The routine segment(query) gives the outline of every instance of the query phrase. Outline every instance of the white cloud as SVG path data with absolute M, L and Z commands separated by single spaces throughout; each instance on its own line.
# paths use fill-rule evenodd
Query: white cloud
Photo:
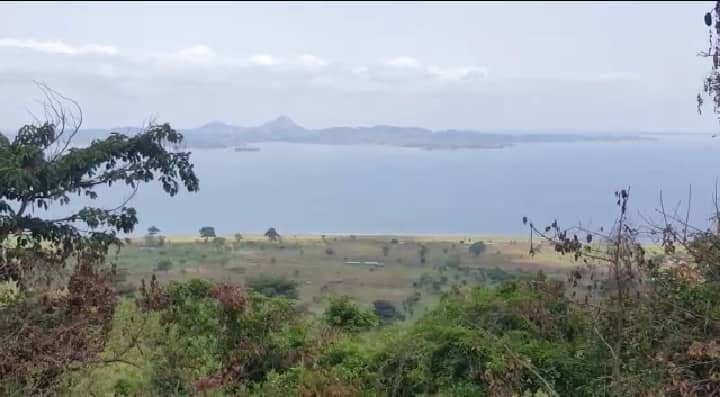
M 328 62 L 326 60 L 316 56 L 307 54 L 305 54 L 298 57 L 296 61 L 299 65 L 307 67 L 323 67 L 328 65 Z
M 488 72 L 486 68 L 477 66 L 470 66 L 450 68 L 444 68 L 436 66 L 432 66 L 428 68 L 428 70 L 432 76 L 442 81 L 472 81 L 484 79 L 487 77 Z
M 403 88 L 441 89 L 454 83 L 461 84 L 486 78 L 487 70 L 480 66 L 469 65 L 441 66 L 428 65 L 411 56 L 397 56 L 369 63 L 345 63 L 306 53 L 291 57 L 282 57 L 266 53 L 248 54 L 233 54 L 223 53 L 205 45 L 188 46 L 173 51 L 163 50 L 151 52 L 121 52 L 115 47 L 90 44 L 72 46 L 62 42 L 52 41 L 21 40 L 6 38 L 0 40 L 0 66 L 5 74 L 27 75 L 30 79 L 46 75 L 88 77 L 119 81 L 129 86 L 146 84 L 151 81 L 173 84 L 193 84 L 197 86 L 230 82 L 260 86 L 278 86 L 293 87 L 304 84 L 333 87 L 345 90 L 387 90 Z M 17 57 L 3 57 L 3 49 L 18 49 L 35 53 Z M 98 54 L 114 56 L 99 59 Z M 73 55 L 58 58 L 58 55 Z
M 196 45 L 198 46 L 187 47 L 170 54 L 169 58 L 175 61 L 180 61 L 195 65 L 211 66 L 217 64 L 217 54 L 209 47 L 202 45 Z
M 111 56 L 118 55 L 119 51 L 115 47 L 103 45 L 92 44 L 77 46 L 73 46 L 60 41 L 39 41 L 30 39 L 24 40 L 9 38 L 2 38 L 0 41 L 0 47 L 11 48 L 16 48 L 27 49 L 52 54 L 75 55 L 102 55 Z
M 267 54 L 257 54 L 249 56 L 225 55 L 217 53 L 214 49 L 204 45 L 198 45 L 181 49 L 171 53 L 160 53 L 152 56 L 159 65 L 173 69 L 178 69 L 183 70 L 182 65 L 187 65 L 204 67 L 210 69 L 234 69 L 243 70 L 253 66 L 262 66 L 262 67 L 279 65 L 283 63 L 283 59 Z
M 424 64 L 416 58 L 405 56 L 398 56 L 384 61 L 369 68 L 363 67 L 364 69 L 353 69 L 353 73 L 360 75 L 369 75 L 371 79 L 386 84 L 390 83 L 427 82 L 443 83 L 444 82 L 467 82 L 481 80 L 487 78 L 487 68 L 475 65 L 444 67 L 434 65 L 428 66 Z
M 264 54 L 257 54 L 250 57 L 250 62 L 255 65 L 264 66 L 268 66 L 277 65 L 281 63 L 280 59 L 270 55 Z
M 185 48 L 178 51 L 175 54 L 179 56 L 186 57 L 215 57 L 215 52 L 211 48 L 201 45 Z

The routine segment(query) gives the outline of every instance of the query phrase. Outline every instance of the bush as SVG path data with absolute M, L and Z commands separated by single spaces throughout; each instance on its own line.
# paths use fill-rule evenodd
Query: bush
M 297 289 L 298 283 L 294 280 L 290 280 L 283 276 L 269 275 L 260 275 L 260 276 L 248 278 L 246 282 L 247 287 L 267 297 L 282 297 L 290 299 L 297 299 L 299 295 Z
M 156 271 L 161 271 L 165 272 L 169 271 L 172 267 L 173 265 L 171 261 L 169 260 L 161 260 L 156 266 Z
M 378 319 L 373 311 L 361 309 L 359 306 L 352 302 L 350 298 L 346 296 L 332 298 L 328 306 L 325 310 L 323 316 L 324 322 L 331 327 L 338 328 L 351 332 L 355 332 L 367 329 L 374 326 L 378 325 Z
M 468 248 L 469 253 L 474 255 L 477 256 L 481 254 L 485 253 L 486 249 L 487 248 L 485 243 L 481 241 L 474 243 Z
M 398 312 L 395 306 L 392 302 L 382 299 L 373 301 L 374 312 L 381 322 L 388 323 L 400 319 L 402 319 L 402 315 Z
M 0 306 L 11 302 L 17 297 L 19 290 L 16 282 L 6 281 L 0 281 Z
M 496 288 L 476 289 L 466 294 L 448 295 L 433 309 L 425 314 L 406 331 L 385 344 L 383 350 L 376 355 L 370 367 L 378 369 L 373 373 L 381 391 L 391 391 L 397 396 L 431 395 L 436 396 L 472 396 L 521 395 L 523 390 L 537 390 L 543 387 L 532 372 L 517 366 L 506 352 L 511 351 L 520 358 L 535 365 L 544 378 L 548 380 L 560 396 L 588 396 L 578 390 L 579 385 L 588 384 L 605 373 L 604 363 L 591 357 L 593 353 L 573 343 L 574 339 L 583 332 L 584 323 L 576 316 L 561 294 L 549 294 L 545 289 L 539 290 L 532 284 L 515 283 Z
M 334 253 L 334 249 L 330 247 L 327 247 L 325 250 L 325 254 L 328 255 L 333 255 Z

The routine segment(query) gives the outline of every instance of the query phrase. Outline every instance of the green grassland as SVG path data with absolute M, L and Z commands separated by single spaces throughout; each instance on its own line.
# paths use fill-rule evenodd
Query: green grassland
M 224 282 L 243 283 L 247 278 L 264 274 L 281 275 L 298 282 L 301 301 L 314 311 L 321 309 L 320 297 L 330 294 L 347 295 L 362 303 L 368 304 L 377 299 L 386 299 L 398 304 L 414 292 L 413 284 L 425 273 L 431 273 L 453 261 L 458 262 L 462 268 L 477 269 L 501 269 L 507 272 L 533 272 L 541 269 L 550 274 L 561 275 L 576 264 L 571 259 L 560 256 L 543 247 L 532 257 L 528 255 L 529 245 L 525 239 L 495 236 L 354 236 L 286 235 L 281 242 L 270 242 L 262 235 L 245 235 L 240 239 L 226 235 L 224 244 L 218 244 L 211 239 L 208 243 L 196 236 L 173 236 L 166 238 L 163 246 L 146 246 L 142 238 L 134 238 L 109 258 L 118 268 L 127 270 L 127 283 L 138 285 L 141 279 L 149 279 L 154 273 L 161 281 L 203 278 Z M 485 252 L 478 255 L 471 254 L 468 247 L 479 240 L 486 244 Z M 420 251 L 422 246 L 426 248 L 425 261 L 421 260 Z M 164 261 L 169 270 L 158 270 Z M 387 247 L 386 257 L 383 247 Z

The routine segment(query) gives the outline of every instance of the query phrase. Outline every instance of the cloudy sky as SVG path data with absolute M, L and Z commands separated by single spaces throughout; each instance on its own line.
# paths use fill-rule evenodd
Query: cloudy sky
M 139 124 L 151 117 L 187 128 L 215 120 L 250 126 L 284 114 L 309 127 L 386 124 L 442 128 L 550 130 L 613 130 L 708 131 L 718 127 L 713 116 L 697 116 L 694 100 L 709 62 L 695 55 L 707 45 L 707 31 L 701 19 L 713 2 L 655 3 L 481 3 L 273 3 L 126 3 L 104 4 L 80 3 L 0 3 L 0 126 L 11 127 L 28 121 L 38 93 L 31 81 L 40 80 L 82 103 L 89 128 Z

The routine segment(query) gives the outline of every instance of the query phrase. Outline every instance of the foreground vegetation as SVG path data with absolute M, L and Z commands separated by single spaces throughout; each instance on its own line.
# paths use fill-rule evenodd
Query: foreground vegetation
M 716 339 L 720 333 L 720 260 L 720 237 L 712 232 L 696 233 L 680 250 L 667 243 L 664 255 L 646 254 L 642 244 L 633 241 L 632 230 L 619 234 L 621 245 L 612 241 L 578 243 L 579 258 L 555 262 L 555 274 L 529 268 L 510 271 L 513 255 L 485 251 L 476 254 L 466 247 L 458 262 L 452 252 L 431 257 L 429 253 L 455 243 L 440 238 L 404 239 L 391 244 L 406 248 L 408 258 L 424 245 L 426 258 L 394 265 L 409 268 L 395 272 L 422 275 L 414 280 L 399 278 L 412 297 L 397 304 L 369 286 L 373 300 L 361 301 L 344 295 L 354 291 L 349 286 L 311 297 L 300 287 L 304 268 L 296 276 L 271 272 L 296 255 L 260 265 L 262 272 L 238 272 L 242 280 L 204 279 L 189 271 L 196 261 L 228 260 L 218 268 L 230 273 L 237 255 L 253 255 L 244 245 L 268 244 L 260 251 L 272 255 L 292 249 L 245 235 L 235 246 L 169 239 L 159 248 L 138 240 L 122 248 L 114 260 L 138 263 L 136 271 L 149 273 L 136 290 L 123 290 L 134 273 L 77 270 L 70 273 L 70 289 L 59 290 L 63 305 L 36 300 L 17 288 L 2 296 L 3 335 L 15 335 L 29 323 L 45 335 L 30 334 L 29 344 L 49 335 L 67 340 L 68 322 L 92 332 L 72 347 L 90 349 L 83 355 L 70 357 L 63 371 L 50 362 L 27 358 L 28 344 L 15 344 L 4 354 L 14 359 L 4 366 L 7 376 L 0 384 L 4 395 L 40 394 L 130 396 L 195 395 L 310 396 L 708 396 L 720 389 L 720 382 L 715 378 L 720 360 Z M 320 258 L 328 244 L 341 252 L 375 246 L 385 237 L 327 237 L 303 238 L 306 256 Z M 612 250 L 619 247 L 627 253 L 621 261 L 628 266 L 625 280 L 645 278 L 648 288 L 622 283 L 619 288 L 586 287 L 582 282 L 606 281 L 611 277 L 595 278 L 592 272 L 613 274 L 612 260 L 603 268 L 601 260 L 615 257 Z M 172 277 L 173 267 L 165 270 L 143 270 L 160 258 L 173 262 L 178 256 L 186 257 L 185 278 Z M 542 231 L 545 249 L 572 252 L 575 236 L 564 239 Z M 46 354 L 64 356 L 69 352 L 46 340 Z M 356 265 L 328 261 L 321 265 L 356 271 Z M 493 258 L 510 264 L 504 267 L 475 267 L 476 263 L 491 264 Z M 360 267 L 365 275 L 381 274 L 387 269 Z M 426 297 L 433 297 L 424 310 L 411 309 Z M 576 295 L 578 290 L 596 294 L 591 301 Z M 496 238 L 496 247 L 520 245 Z M 622 308 L 621 335 L 617 335 L 618 308 Z M 616 297 L 619 290 L 627 292 L 624 301 Z M 115 288 L 124 294 L 111 300 Z M 312 255 L 311 242 L 320 244 Z
M 699 281 L 676 269 L 659 274 L 657 288 L 626 307 L 624 332 L 625 346 L 620 378 L 612 380 L 612 353 L 607 341 L 612 339 L 615 301 L 610 298 L 596 305 L 577 304 L 567 297 L 564 283 L 547 277 L 541 272 L 487 287 L 454 288 L 443 293 L 438 303 L 411 323 L 383 324 L 372 309 L 343 298 L 330 298 L 322 315 L 305 314 L 293 299 L 266 296 L 240 286 L 197 279 L 160 286 L 154 281 L 141 290 L 137 300 L 123 299 L 117 306 L 107 347 L 94 364 L 65 376 L 62 387 L 69 395 L 199 395 L 316 396 L 483 396 L 542 395 L 579 396 L 627 395 L 642 396 L 659 395 L 706 396 L 699 390 L 716 390 L 717 344 L 720 295 L 717 281 L 710 279 Z

